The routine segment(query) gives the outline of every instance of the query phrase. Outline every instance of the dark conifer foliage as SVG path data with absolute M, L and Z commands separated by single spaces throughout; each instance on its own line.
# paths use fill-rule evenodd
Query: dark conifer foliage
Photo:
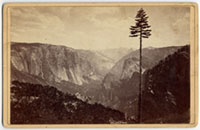
M 149 38 L 150 35 L 151 37 L 151 32 L 150 34 L 151 30 L 149 28 L 151 27 L 148 23 L 147 19 L 149 18 L 146 14 L 144 10 L 141 8 L 138 12 L 135 19 L 136 23 L 136 24 L 135 26 L 131 26 L 130 29 L 131 30 L 130 35 L 131 33 L 130 37 L 137 37 L 139 36 L 141 38 Z
M 142 122 L 141 121 L 141 104 L 142 98 L 141 100 L 142 96 L 141 92 L 142 86 L 141 87 L 142 83 L 142 38 L 149 38 L 150 35 L 151 37 L 151 30 L 149 28 L 152 26 L 148 25 L 148 20 L 147 22 L 148 17 L 142 7 L 138 12 L 135 19 L 136 22 L 135 26 L 131 26 L 130 29 L 131 30 L 130 33 L 131 34 L 130 37 L 138 37 L 139 35 L 140 43 L 140 72 L 139 87 L 139 91 L 138 108 L 138 123 Z

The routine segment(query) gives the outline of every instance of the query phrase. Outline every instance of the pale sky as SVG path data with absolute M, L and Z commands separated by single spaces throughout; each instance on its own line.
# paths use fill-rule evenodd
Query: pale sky
M 136 24 L 134 19 L 138 10 L 142 7 L 13 7 L 11 10 L 11 41 L 16 42 L 27 42 L 29 43 L 34 42 L 47 43 L 57 45 L 63 45 L 74 48 L 79 49 L 96 49 L 117 48 L 121 47 L 130 48 L 139 48 L 139 38 L 130 38 L 129 35 L 130 32 L 129 27 Z M 150 38 L 143 40 L 143 47 L 148 47 L 150 46 L 154 47 L 177 46 L 182 45 L 189 44 L 189 33 L 190 11 L 189 7 L 143 7 L 143 8 L 149 17 L 149 25 L 151 25 L 152 35 Z

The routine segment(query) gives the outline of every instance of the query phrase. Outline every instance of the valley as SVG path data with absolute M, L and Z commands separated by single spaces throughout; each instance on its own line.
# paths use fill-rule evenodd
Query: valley
M 123 113 L 120 118 L 116 118 L 116 121 L 119 121 L 129 123 L 135 123 L 138 111 L 137 112 L 139 81 L 139 50 L 120 48 L 104 50 L 83 50 L 70 48 L 70 47 L 46 44 L 38 43 L 15 43 L 13 42 L 11 46 L 11 80 L 21 82 L 19 83 L 38 84 L 42 86 L 52 86 L 62 93 L 74 95 L 77 99 L 90 105 L 101 104 L 105 107 Z M 149 119 L 154 110 L 160 111 L 161 114 L 164 110 L 168 114 L 172 113 L 176 111 L 177 117 L 182 113 L 186 116 L 189 110 L 188 105 L 189 100 L 184 103 L 179 101 L 182 97 L 179 91 L 184 92 L 183 95 L 187 95 L 189 84 L 188 85 L 189 75 L 188 73 L 189 67 L 188 63 L 189 59 L 189 46 L 170 46 L 172 47 L 154 48 L 151 47 L 147 48 L 143 48 L 143 66 L 142 64 L 143 81 L 142 85 L 144 98 L 143 97 L 144 106 L 149 103 L 152 109 L 143 108 L 143 122 L 161 122 L 168 123 L 166 115 L 155 116 L 155 120 L 151 120 Z M 162 107 L 157 105 L 161 102 L 165 105 L 169 103 L 175 104 L 172 109 L 168 104 L 162 111 Z M 183 86 L 176 89 L 170 88 L 172 82 L 174 86 Z M 173 67 L 173 65 L 178 65 L 179 61 L 183 63 L 181 68 L 177 66 Z M 167 101 L 163 99 L 168 92 Z M 181 84 L 182 81 L 187 81 L 186 85 Z M 187 122 L 189 120 L 185 117 L 183 122 Z M 178 112 L 178 108 L 182 108 L 182 111 Z M 108 122 L 110 118 L 106 117 L 106 121 Z M 158 84 L 161 82 L 168 85 Z M 151 82 L 153 82 L 154 87 L 153 88 Z M 168 77 L 172 75 L 175 77 Z M 177 122 L 175 120 L 171 122 Z M 169 80 L 165 79 L 172 78 Z

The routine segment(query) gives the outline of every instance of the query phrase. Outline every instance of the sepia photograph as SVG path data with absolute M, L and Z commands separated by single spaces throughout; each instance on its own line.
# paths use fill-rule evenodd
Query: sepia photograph
M 89 125 L 101 125 L 103 127 L 124 127 L 128 126 L 133 127 L 140 124 L 155 125 L 159 125 L 162 127 L 166 125 L 195 126 L 197 122 L 197 80 L 198 76 L 197 57 L 197 5 L 193 3 L 121 3 L 74 3 L 56 4 L 13 3 L 4 5 L 4 32 L 4 100 L 4 124 L 16 126 L 29 126 L 39 125 L 43 126 L 54 125 Z

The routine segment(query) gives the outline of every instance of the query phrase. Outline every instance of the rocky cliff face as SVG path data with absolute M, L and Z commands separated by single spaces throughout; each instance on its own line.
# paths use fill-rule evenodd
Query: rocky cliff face
M 126 80 L 131 78 L 134 72 L 139 72 L 139 50 L 136 50 L 123 57 L 113 66 L 109 72 L 105 77 L 103 81 L 103 84 L 105 88 L 111 88 L 110 84 L 114 84 L 114 82 L 118 82 L 118 81 L 126 79 Z M 163 59 L 170 54 L 174 53 L 179 47 L 170 47 L 158 48 L 154 48 L 150 47 L 152 48 L 144 48 L 143 50 L 142 57 L 142 72 L 153 67 L 155 65 L 162 59 Z
M 126 113 L 127 115 L 136 120 L 137 115 L 138 111 L 137 107 L 139 86 L 139 61 L 138 57 L 139 55 L 139 51 L 137 50 L 138 51 L 134 51 L 129 54 L 125 56 L 116 63 L 105 77 L 102 83 L 102 86 L 105 92 L 103 92 L 102 97 L 104 97 L 104 105 L 107 105 L 114 108 L 122 111 Z M 143 75 L 146 70 L 147 70 L 153 67 L 157 64 L 159 63 L 159 61 L 163 59 L 169 55 L 172 54 L 177 51 L 179 47 L 166 47 L 164 48 L 144 48 L 143 51 L 143 62 L 142 69 Z
M 55 82 L 68 81 L 75 84 L 80 85 L 89 83 L 92 80 L 102 80 L 106 72 L 112 67 L 114 63 L 109 59 L 98 54 L 90 51 L 80 50 L 76 50 L 68 47 L 43 44 L 39 44 L 35 43 L 36 44 L 16 43 L 12 43 L 11 50 L 11 63 L 13 68 L 23 73 L 26 73 L 31 75 L 36 76 L 48 82 Z

